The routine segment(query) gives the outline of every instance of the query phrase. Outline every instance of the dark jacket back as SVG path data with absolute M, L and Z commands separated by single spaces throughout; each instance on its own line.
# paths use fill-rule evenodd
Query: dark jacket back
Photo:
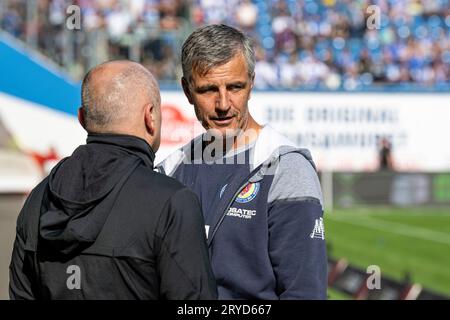
M 153 171 L 154 152 L 145 141 L 135 137 L 120 135 L 94 135 L 90 134 L 86 144 L 77 148 L 72 156 L 61 161 L 52 171 L 49 176 L 34 189 L 28 198 L 18 218 L 17 225 L 17 234 L 10 267 L 10 298 L 17 299 L 215 299 L 217 295 L 214 278 L 210 267 L 200 206 L 195 195 L 176 181 Z

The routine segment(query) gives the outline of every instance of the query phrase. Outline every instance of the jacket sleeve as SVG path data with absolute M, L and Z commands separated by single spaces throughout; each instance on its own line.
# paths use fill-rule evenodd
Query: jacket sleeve
M 206 300 L 217 299 L 217 289 L 214 277 L 211 269 L 206 241 L 206 234 L 200 205 L 194 193 L 185 188 L 176 192 L 168 201 L 158 223 L 156 238 L 156 246 L 159 250 L 157 261 L 160 279 L 160 292 L 163 298 L 170 299 L 199 299 Z
M 25 253 L 24 242 L 22 238 L 17 234 L 14 244 L 11 262 L 10 266 L 10 270 L 9 295 L 11 300 L 33 300 L 34 298 L 32 290 L 32 285 L 28 274 L 24 271 L 25 265 Z
M 25 249 L 25 234 L 24 217 L 29 207 L 30 199 L 32 195 L 30 195 L 24 205 L 17 219 L 16 236 L 14 243 L 9 270 L 9 295 L 11 300 L 24 300 L 22 299 L 30 300 L 35 299 L 33 292 L 33 280 L 34 276 L 33 272 L 29 267 L 29 265 L 26 260 L 27 256 Z
M 326 245 L 324 237 L 322 198 L 318 177 L 312 165 L 301 154 L 293 153 L 282 157 L 277 168 L 268 197 L 269 213 L 268 219 L 269 237 L 269 253 L 277 283 L 277 291 L 280 299 L 326 299 L 327 281 L 327 266 Z

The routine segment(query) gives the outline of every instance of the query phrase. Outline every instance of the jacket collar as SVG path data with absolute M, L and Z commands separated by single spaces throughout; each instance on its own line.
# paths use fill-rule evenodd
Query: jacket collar
M 276 131 L 270 125 L 266 124 L 260 132 L 254 147 L 254 152 L 251 153 L 250 166 L 251 171 L 252 171 L 263 163 L 276 160 L 280 155 L 280 151 L 287 153 L 292 151 L 298 149 L 294 143 L 287 138 Z M 192 149 L 201 148 L 200 146 L 203 138 L 203 134 L 201 134 L 182 147 L 171 154 L 160 164 L 163 167 L 165 174 L 171 176 L 178 166 L 183 162 L 185 158 L 190 157 Z M 284 150 L 280 150 L 280 147 L 285 147 Z
M 146 141 L 141 138 L 135 136 L 122 134 L 98 133 L 89 133 L 86 142 L 87 144 L 94 143 L 107 144 L 116 146 L 124 148 L 130 151 L 135 154 L 142 159 L 147 166 L 153 168 L 153 165 L 155 157 L 155 153 L 150 145 Z

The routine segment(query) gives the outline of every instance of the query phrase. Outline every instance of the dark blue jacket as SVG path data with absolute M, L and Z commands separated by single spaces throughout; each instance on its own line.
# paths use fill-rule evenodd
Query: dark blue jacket
M 310 155 L 307 150 L 297 148 L 288 140 L 266 125 L 250 151 L 250 164 L 248 174 L 235 174 L 222 190 L 216 206 L 211 209 L 203 208 L 211 260 L 218 287 L 220 299 L 326 299 L 327 277 L 327 262 L 324 236 L 322 196 L 319 181 Z M 197 149 L 202 147 L 202 135 L 170 156 L 159 166 L 159 170 L 175 178 L 193 190 L 200 199 L 204 196 L 201 190 L 218 187 L 209 184 L 208 180 L 202 179 L 203 186 L 199 186 L 202 167 L 195 155 L 201 154 Z

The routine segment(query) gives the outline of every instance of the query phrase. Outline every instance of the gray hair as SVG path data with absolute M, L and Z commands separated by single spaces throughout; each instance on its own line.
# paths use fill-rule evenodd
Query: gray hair
M 92 129 L 108 129 L 108 127 L 130 117 L 130 108 L 139 101 L 139 97 L 143 94 L 147 96 L 155 107 L 159 107 L 160 103 L 159 89 L 156 81 L 151 73 L 143 67 L 137 64 L 128 66 L 124 71 L 117 74 L 113 77 L 99 86 L 95 86 L 92 82 L 92 75 L 94 71 L 102 71 L 103 65 L 98 66 L 90 70 L 85 76 L 82 83 L 81 94 L 85 123 L 87 128 Z
M 182 47 L 181 61 L 182 65 L 183 77 L 189 82 L 191 82 L 192 72 L 194 70 L 200 74 L 204 75 L 212 68 L 228 62 L 238 53 L 243 53 L 247 64 L 248 77 L 253 77 L 255 66 L 255 55 L 251 40 L 245 35 L 237 29 L 221 24 L 219 25 L 211 25 L 199 28 L 195 31 L 187 38 Z

